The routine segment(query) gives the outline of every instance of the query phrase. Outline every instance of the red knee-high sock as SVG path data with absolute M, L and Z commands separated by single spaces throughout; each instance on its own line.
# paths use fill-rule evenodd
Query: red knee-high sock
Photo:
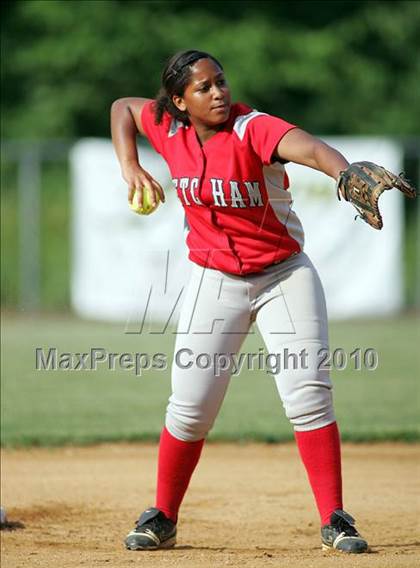
M 340 436 L 337 423 L 335 422 L 324 427 L 309 431 L 295 431 L 295 436 L 301 458 L 304 464 L 320 515 L 322 525 L 329 524 L 331 514 L 336 509 L 342 509 L 342 488 L 341 463 Z
M 204 443 L 204 439 L 198 441 L 186 442 L 178 439 L 171 435 L 165 426 L 161 433 L 159 450 L 157 484 L 156 507 L 160 510 L 169 518 L 176 523 L 179 509 L 194 470 L 199 460 L 202 449 Z

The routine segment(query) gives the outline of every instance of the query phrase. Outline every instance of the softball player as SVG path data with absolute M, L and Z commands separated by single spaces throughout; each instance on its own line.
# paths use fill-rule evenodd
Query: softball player
M 142 133 L 167 162 L 179 198 L 185 210 L 186 240 L 192 265 L 192 272 L 180 314 L 172 370 L 172 388 L 159 447 L 156 505 L 144 511 L 124 542 L 130 550 L 147 550 L 172 547 L 175 543 L 179 508 L 201 453 L 204 441 L 220 409 L 232 372 L 229 364 L 203 365 L 197 356 L 205 352 L 209 361 L 229 362 L 229 356 L 238 352 L 253 322 L 258 326 L 270 354 L 305 353 L 305 366 L 283 369 L 275 375 L 276 384 L 287 416 L 293 426 L 298 447 L 320 513 L 322 548 L 353 553 L 367 552 L 368 545 L 355 528 L 353 518 L 343 510 L 339 429 L 334 415 L 331 382 L 327 371 L 319 370 L 318 351 L 328 347 L 327 315 L 323 290 L 317 272 L 303 250 L 303 229 L 292 207 L 285 162 L 295 162 L 319 170 L 335 179 L 349 164 L 340 153 L 292 124 L 239 103 L 233 104 L 221 64 L 210 54 L 193 50 L 178 53 L 169 60 L 163 71 L 161 89 L 156 99 L 126 98 L 115 100 L 111 110 L 112 137 L 123 175 L 129 187 L 128 200 L 145 185 L 164 202 L 164 193 L 160 185 L 139 163 L 136 144 L 136 133 Z M 180 353 L 191 355 L 187 364 L 179 364 Z

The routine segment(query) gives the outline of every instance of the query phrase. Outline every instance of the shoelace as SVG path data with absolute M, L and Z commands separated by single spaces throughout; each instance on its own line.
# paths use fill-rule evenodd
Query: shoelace
M 338 531 L 343 533 L 347 536 L 359 536 L 359 534 L 355 528 L 350 524 L 348 522 L 341 518 L 339 518 L 337 522 L 336 522 L 334 526 L 336 527 Z
M 139 525 L 137 521 L 135 531 L 140 532 L 146 529 L 147 529 L 151 530 L 154 534 L 159 533 L 162 527 L 162 520 L 161 520 L 157 517 L 154 518 L 141 525 Z

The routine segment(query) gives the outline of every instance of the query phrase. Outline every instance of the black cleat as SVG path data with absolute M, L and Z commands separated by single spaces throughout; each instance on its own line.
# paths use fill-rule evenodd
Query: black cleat
M 150 508 L 143 513 L 138 520 L 135 527 L 127 536 L 125 540 L 125 545 L 128 550 L 152 550 L 169 548 L 175 545 L 176 541 L 176 524 L 165 516 L 163 512 L 156 508 Z
M 322 550 L 335 550 L 348 553 L 367 553 L 369 549 L 367 541 L 358 533 L 354 526 L 355 520 L 347 513 L 341 509 L 337 509 L 332 513 L 329 525 L 325 525 L 321 528 L 322 546 Z

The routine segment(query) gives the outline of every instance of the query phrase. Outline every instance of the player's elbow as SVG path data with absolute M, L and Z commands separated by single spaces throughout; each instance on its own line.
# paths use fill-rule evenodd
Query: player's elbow
M 128 106 L 129 98 L 121 98 L 114 100 L 111 106 L 111 113 L 112 113 L 121 109 L 122 108 L 128 108 Z

